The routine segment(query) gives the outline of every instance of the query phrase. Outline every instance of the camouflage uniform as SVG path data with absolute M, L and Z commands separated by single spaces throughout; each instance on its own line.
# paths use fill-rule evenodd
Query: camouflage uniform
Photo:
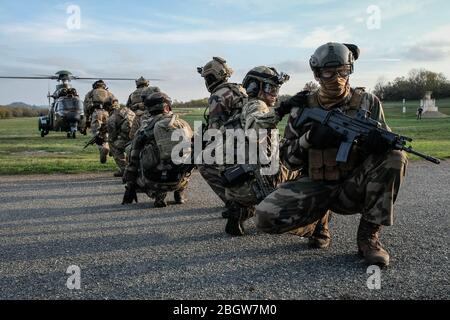
M 256 98 L 251 98 L 243 107 L 240 117 L 241 127 L 246 131 L 249 129 L 254 129 L 257 133 L 261 129 L 271 130 L 272 129 L 276 129 L 280 119 L 279 113 L 275 112 L 275 108 L 269 108 L 263 100 Z M 226 188 L 226 196 L 229 201 L 233 201 L 244 207 L 250 207 L 259 204 L 252 186 L 255 182 L 254 180 L 251 181 L 247 181 L 241 185 L 230 188 Z M 280 164 L 278 173 L 272 176 L 266 177 L 269 182 L 271 187 L 274 189 L 281 183 L 286 181 L 293 180 L 298 177 L 299 173 L 297 170 L 291 171 L 286 168 L 281 162 Z M 270 145 L 270 141 L 269 139 L 268 148 Z M 260 137 L 257 141 L 261 141 Z
M 115 99 L 114 95 L 108 91 L 104 82 L 96 81 L 98 82 L 94 83 L 94 88 L 85 95 L 84 104 L 84 110 L 85 116 L 88 122 L 90 123 L 92 119 L 92 116 L 96 108 L 96 104 L 100 101 L 94 101 L 96 98 L 96 90 L 104 90 L 108 92 L 108 97 L 107 101 L 101 101 L 102 103 L 111 105 L 113 100 Z
M 172 117 L 173 113 L 169 113 L 156 115 L 142 127 L 138 131 L 131 145 L 131 153 L 130 162 L 126 168 L 126 171 L 134 173 L 135 175 L 140 174 L 137 179 L 137 183 L 139 187 L 143 191 L 150 197 L 158 199 L 159 198 L 165 198 L 166 192 L 182 192 L 186 189 L 189 179 L 190 174 L 176 173 L 177 179 L 171 179 L 170 182 L 164 182 L 158 179 L 160 172 L 155 166 L 154 171 L 146 172 L 145 176 L 141 169 L 141 153 L 147 145 L 152 145 L 153 148 L 157 149 L 156 143 L 154 139 L 153 132 L 155 125 L 160 121 Z
M 329 163 L 319 167 L 311 159 L 312 152 L 317 153 L 312 149 L 306 149 L 302 146 L 301 137 L 308 131 L 306 127 L 301 130 L 294 130 L 292 124 L 300 108 L 294 108 L 285 133 L 286 141 L 282 150 L 287 165 L 291 167 L 301 167 L 309 174 L 296 181 L 283 184 L 273 193 L 257 206 L 256 219 L 258 228 L 269 233 L 281 233 L 289 231 L 315 223 L 320 219 L 330 210 L 340 214 L 353 214 L 362 213 L 364 220 L 377 225 L 392 225 L 394 220 L 393 215 L 393 205 L 404 177 L 407 163 L 407 158 L 404 152 L 396 151 L 391 151 L 386 154 L 366 155 L 356 146 L 353 150 L 348 164 L 341 164 L 333 163 L 331 159 L 336 158 L 337 149 L 322 150 L 323 158 L 327 157 Z M 383 110 L 380 102 L 377 97 L 360 89 L 351 89 L 351 93 L 347 99 L 340 107 L 343 112 L 349 116 L 355 117 L 358 110 L 362 108 L 371 112 L 371 117 L 381 123 L 384 128 L 389 130 L 385 122 Z M 306 108 L 319 108 L 318 96 L 317 92 L 308 95 Z M 327 170 L 333 171 L 339 175 L 331 179 L 327 180 Z M 325 178 L 319 179 L 320 174 Z
M 92 114 L 90 118 L 90 125 L 93 136 L 97 136 L 98 140 L 96 141 L 100 154 L 100 159 L 101 163 L 105 163 L 107 159 L 110 149 L 108 142 L 108 135 L 107 124 L 113 101 L 116 99 L 112 93 L 103 88 L 97 88 L 90 91 L 86 96 L 84 104 L 87 111 L 90 112 L 93 110 Z M 104 96 L 103 101 L 96 101 L 98 96 Z
M 131 109 L 135 113 L 135 117 L 130 130 L 130 138 L 133 139 L 135 134 L 139 129 L 145 120 L 151 119 L 151 116 L 145 109 L 143 101 L 143 97 L 148 96 L 153 93 L 161 91 L 158 87 L 146 87 L 142 87 L 138 88 L 130 95 L 127 103 L 127 107 Z
M 108 125 L 109 145 L 111 150 L 111 154 L 113 157 L 119 169 L 119 172 L 123 174 L 127 163 L 125 155 L 125 149 L 126 145 L 130 142 L 129 132 L 133 121 L 135 116 L 133 111 L 126 107 L 121 107 L 118 103 L 113 106 L 113 110 L 111 115 L 108 120 Z
M 244 88 L 240 85 L 232 83 L 223 83 L 216 88 L 212 93 L 209 99 L 209 106 L 208 129 L 223 129 L 223 126 L 227 121 L 240 113 L 242 107 L 246 101 L 247 96 Z M 228 202 L 225 192 L 225 188 L 222 181 L 221 172 L 224 168 L 224 166 L 218 165 L 205 165 L 198 166 L 199 171 L 208 184 L 224 203 Z
M 172 130 L 185 129 L 188 131 L 187 139 L 192 139 L 192 130 L 185 120 L 180 119 L 170 111 L 172 102 L 170 98 L 165 94 L 157 91 L 144 99 L 145 107 L 152 115 L 151 119 L 145 122 L 142 127 L 138 130 L 132 141 L 130 155 L 130 160 L 124 174 L 124 180 L 127 185 L 125 194 L 123 204 L 132 203 L 134 198 L 137 202 L 136 191 L 141 191 L 146 193 L 150 197 L 155 199 L 155 207 L 163 207 L 167 205 L 165 199 L 168 192 L 174 192 L 175 202 L 179 204 L 185 203 L 185 198 L 183 193 L 187 186 L 191 172 L 195 168 L 191 165 L 176 165 L 172 162 L 171 153 L 173 149 L 173 145 L 171 140 Z

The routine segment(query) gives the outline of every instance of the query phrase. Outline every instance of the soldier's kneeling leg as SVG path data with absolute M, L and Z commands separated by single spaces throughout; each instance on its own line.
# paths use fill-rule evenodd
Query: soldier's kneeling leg
M 154 204 L 155 208 L 160 208 L 167 207 L 167 203 L 166 203 L 165 199 L 167 195 L 167 193 L 165 192 L 156 192 L 155 195 L 155 200 Z
M 329 206 L 330 195 L 335 190 L 335 186 L 319 182 L 312 181 L 308 178 L 302 178 L 298 180 L 279 185 L 281 186 L 271 194 L 256 207 L 256 220 L 257 228 L 264 232 L 276 234 L 283 233 L 307 226 L 318 221 L 327 213 Z
M 360 212 L 365 220 L 374 224 L 389 226 L 393 224 L 393 205 L 396 200 L 402 182 L 403 182 L 408 161 L 405 153 L 398 151 L 392 151 L 384 155 L 372 155 L 356 170 L 355 174 L 341 185 L 340 190 L 332 207 L 333 211 L 345 214 L 354 214 Z
M 226 203 L 227 199 L 225 195 L 225 188 L 223 184 L 223 181 L 221 176 L 220 171 L 217 166 L 211 165 L 202 165 L 198 167 L 199 172 L 211 188 L 224 203 Z

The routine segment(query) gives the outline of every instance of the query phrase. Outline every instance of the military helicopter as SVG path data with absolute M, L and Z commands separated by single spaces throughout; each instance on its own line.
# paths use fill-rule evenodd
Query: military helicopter
M 76 133 L 79 132 L 86 135 L 86 119 L 84 113 L 83 103 L 78 94 L 76 89 L 72 87 L 70 82 L 73 80 L 97 80 L 100 78 L 90 78 L 74 76 L 71 72 L 64 70 L 56 72 L 54 76 L 36 76 L 26 77 L 4 76 L 0 76 L 0 79 L 20 79 L 43 80 L 57 80 L 56 91 L 51 95 L 49 90 L 47 97 L 49 101 L 49 110 L 48 115 L 39 117 L 38 128 L 42 137 L 45 137 L 50 131 L 67 132 L 67 138 L 76 138 Z M 105 80 L 136 80 L 129 78 L 101 78 Z

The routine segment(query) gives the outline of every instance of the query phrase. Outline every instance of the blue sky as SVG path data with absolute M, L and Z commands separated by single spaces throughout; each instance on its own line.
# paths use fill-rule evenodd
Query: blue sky
M 240 82 L 248 70 L 259 65 L 269 65 L 291 74 L 291 81 L 283 87 L 282 92 L 292 94 L 300 90 L 306 82 L 313 80 L 308 64 L 309 57 L 319 45 L 330 41 L 356 43 L 363 51 L 351 79 L 352 85 L 372 88 L 378 79 L 391 80 L 397 76 L 404 75 L 412 68 L 424 68 L 450 75 L 450 22 L 448 18 L 450 4 L 444 0 L 377 1 L 289 0 L 269 1 L 265 0 L 219 1 L 206 0 L 188 1 L 54 1 L 0 1 L 0 75 L 29 75 L 52 74 L 61 69 L 67 69 L 80 76 L 116 76 L 161 78 L 165 81 L 153 82 L 175 99 L 184 101 L 208 96 L 203 81 L 196 72 L 196 67 L 204 64 L 214 56 L 223 56 L 236 71 L 232 81 Z M 0 104 L 21 101 L 37 104 L 45 104 L 47 87 L 55 85 L 46 81 L 0 81 Z M 110 82 L 109 89 L 123 102 L 134 88 L 134 82 Z M 71 17 L 66 11 L 71 4 L 81 9 L 81 29 L 68 29 L 66 21 Z M 373 5 L 380 10 L 380 28 L 368 28 L 367 23 L 374 19 Z M 90 83 L 80 81 L 73 83 L 83 96 L 88 90 Z

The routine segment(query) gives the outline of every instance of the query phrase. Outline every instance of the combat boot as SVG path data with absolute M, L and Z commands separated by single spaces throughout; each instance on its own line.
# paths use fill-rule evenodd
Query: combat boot
M 224 219 L 228 219 L 230 216 L 230 212 L 232 212 L 232 208 L 233 204 L 231 201 L 227 201 L 225 204 L 225 210 L 223 210 L 221 214 Z
M 254 207 L 242 207 L 234 206 L 234 208 L 230 208 L 229 214 L 230 214 L 225 228 L 225 232 L 230 235 L 235 236 L 243 236 L 245 232 L 244 226 L 244 222 L 254 216 L 256 211 Z
M 155 194 L 155 198 L 154 207 L 156 208 L 160 208 L 167 207 L 167 204 L 165 200 L 167 193 L 157 193 Z
M 178 204 L 185 204 L 187 200 L 186 196 L 185 195 L 184 191 L 175 191 L 174 194 L 175 203 Z
M 314 230 L 313 234 L 309 239 L 309 246 L 312 248 L 320 249 L 324 249 L 328 248 L 331 244 L 331 235 L 329 229 L 329 223 L 331 220 L 331 212 L 329 212 L 320 220 L 319 220 Z
M 361 218 L 360 224 L 358 230 L 357 237 L 357 241 L 359 253 L 365 260 L 368 265 L 377 265 L 381 267 L 387 267 L 389 264 L 389 260 L 390 258 L 388 252 L 383 248 L 381 243 L 379 240 L 379 234 L 381 230 L 381 226 L 367 221 Z

